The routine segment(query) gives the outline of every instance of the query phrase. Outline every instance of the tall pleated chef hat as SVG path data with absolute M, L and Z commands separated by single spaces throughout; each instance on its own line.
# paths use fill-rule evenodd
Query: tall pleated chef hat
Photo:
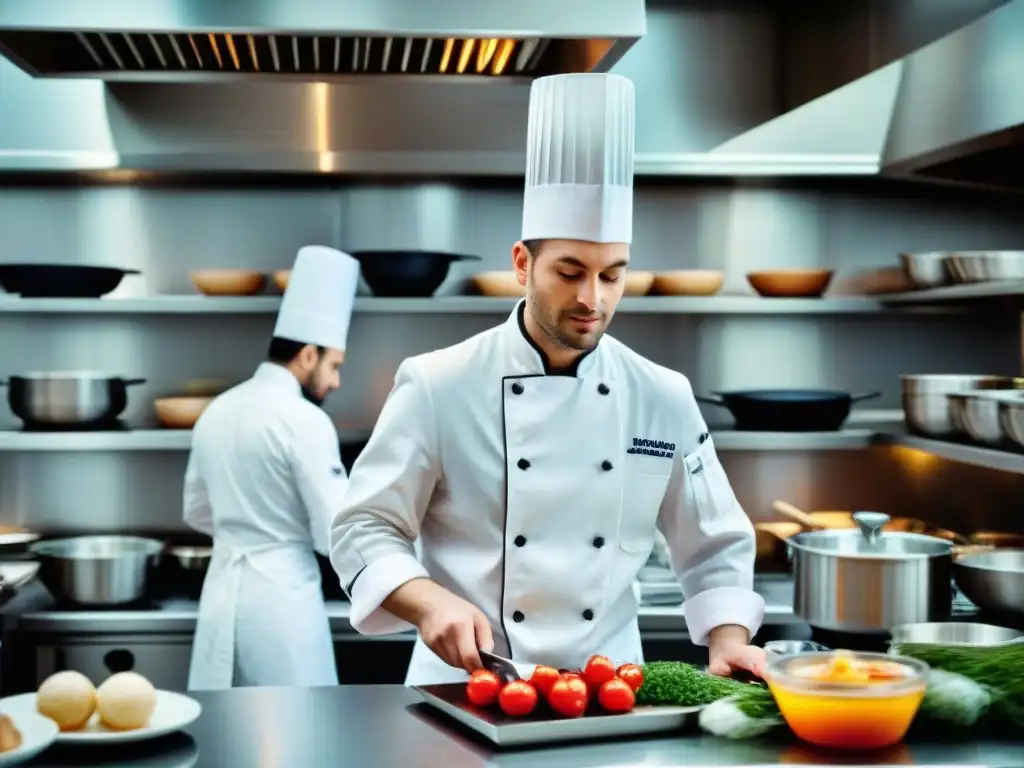
M 304 246 L 298 251 L 276 321 L 274 336 L 333 349 L 345 350 L 359 276 L 359 262 L 348 254 L 326 246 Z
M 555 238 L 607 243 L 632 243 L 635 89 L 631 80 L 615 74 L 582 73 L 542 77 L 533 82 L 530 94 L 526 173 L 522 233 L 522 240 Z

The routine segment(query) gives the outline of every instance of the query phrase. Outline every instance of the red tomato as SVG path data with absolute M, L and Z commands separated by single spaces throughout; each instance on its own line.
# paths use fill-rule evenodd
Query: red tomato
M 554 711 L 563 716 L 573 718 L 583 716 L 588 704 L 588 693 L 586 684 L 578 678 L 564 676 L 552 686 L 548 698 L 549 704 Z
M 643 670 L 637 664 L 623 664 L 617 669 L 616 676 L 626 682 L 634 692 L 638 691 L 642 686 L 644 682 Z
M 551 667 L 541 665 L 536 667 L 529 681 L 538 692 L 546 697 L 549 693 L 552 687 L 560 678 L 559 672 L 555 669 Z
M 611 661 L 605 656 L 595 655 L 589 659 L 584 669 L 583 677 L 588 686 L 596 691 L 601 685 L 615 677 L 615 668 Z
M 499 697 L 499 705 L 506 714 L 513 717 L 521 717 L 529 714 L 535 709 L 538 699 L 538 693 L 530 683 L 522 680 L 517 680 L 509 683 L 502 688 Z
M 601 707 L 610 712 L 627 712 L 633 709 L 635 702 L 635 697 L 633 689 L 623 679 L 615 678 L 604 683 L 601 687 L 598 694 L 598 701 Z
M 489 706 L 497 700 L 502 687 L 501 681 L 495 673 L 485 670 L 477 670 L 472 675 L 470 680 L 467 684 L 466 691 L 467 697 L 472 704 L 480 707 Z

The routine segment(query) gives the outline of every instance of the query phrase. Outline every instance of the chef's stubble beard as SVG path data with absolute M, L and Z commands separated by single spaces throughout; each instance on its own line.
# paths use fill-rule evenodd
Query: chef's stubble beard
M 592 342 L 584 341 L 587 337 L 569 332 L 563 332 L 559 327 L 557 320 L 551 318 L 552 313 L 547 306 L 539 298 L 536 292 L 532 290 L 532 275 L 528 275 L 528 280 L 531 289 L 528 294 L 527 302 L 530 313 L 541 329 L 555 342 L 567 348 L 582 351 L 588 351 L 597 345 L 604 333 L 603 329 L 597 332 Z

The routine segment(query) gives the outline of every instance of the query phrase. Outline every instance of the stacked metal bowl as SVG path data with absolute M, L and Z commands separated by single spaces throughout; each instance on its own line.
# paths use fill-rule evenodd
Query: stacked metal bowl
M 923 374 L 901 376 L 902 400 L 906 427 L 912 433 L 930 438 L 964 440 L 988 447 L 1016 447 L 1024 450 L 1024 378 L 983 375 L 957 374 Z
M 909 281 L 918 289 L 935 288 L 955 284 L 1024 279 L 1024 251 L 969 251 L 955 252 L 938 251 L 919 253 L 903 253 L 899 255 L 901 265 Z

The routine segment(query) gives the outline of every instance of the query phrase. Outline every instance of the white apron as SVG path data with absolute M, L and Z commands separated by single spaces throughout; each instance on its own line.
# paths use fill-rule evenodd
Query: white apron
M 244 548 L 215 540 L 213 554 L 202 592 L 192 652 L 188 690 L 214 690 L 240 686 L 329 686 L 338 684 L 332 639 L 322 596 L 320 571 L 308 544 L 276 543 Z

